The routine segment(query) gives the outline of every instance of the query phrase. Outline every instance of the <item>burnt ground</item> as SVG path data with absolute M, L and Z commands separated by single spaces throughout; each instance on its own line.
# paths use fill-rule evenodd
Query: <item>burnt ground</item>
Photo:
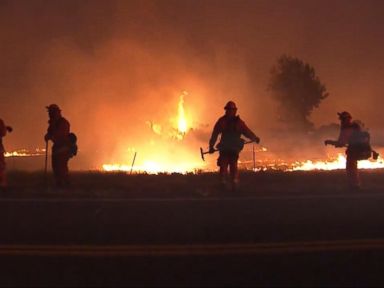
M 169 174 L 149 175 L 145 174 L 129 175 L 122 173 L 82 172 L 74 172 L 71 176 L 71 189 L 55 189 L 52 183 L 52 174 L 45 177 L 42 172 L 30 172 L 14 171 L 9 173 L 8 178 L 9 186 L 8 193 L 2 193 L 1 197 L 37 197 L 42 196 L 46 197 L 93 198 L 171 198 L 218 196 L 224 195 L 218 183 L 218 176 L 214 173 L 189 174 L 185 175 L 179 174 Z M 334 171 L 286 172 L 277 171 L 257 172 L 243 172 L 240 176 L 241 181 L 236 195 L 240 197 L 245 196 L 255 197 L 273 195 L 306 195 L 311 194 L 332 195 L 350 193 L 345 184 L 345 174 L 343 170 Z M 364 193 L 373 193 L 380 192 L 384 184 L 384 170 L 362 170 L 361 175 Z
M 13 172 L 9 174 L 10 189 L 0 195 L 0 266 L 0 286 L 63 286 L 67 287 L 112 286 L 220 286 L 354 286 L 383 286 L 384 236 L 384 214 L 383 171 L 363 171 L 364 190 L 351 192 L 344 187 L 344 172 L 332 172 L 296 172 L 292 173 L 266 172 L 242 174 L 240 190 L 235 194 L 224 193 L 216 184 L 216 174 L 186 175 L 135 175 L 92 173 L 75 173 L 72 178 L 72 187 L 67 190 L 56 190 L 49 184 L 45 185 L 42 173 Z

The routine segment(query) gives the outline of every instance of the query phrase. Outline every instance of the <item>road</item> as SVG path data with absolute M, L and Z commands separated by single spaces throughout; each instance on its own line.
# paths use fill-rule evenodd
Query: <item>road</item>
M 0 285 L 7 286 L 164 286 L 327 286 L 382 286 L 382 263 L 384 259 L 384 193 L 360 193 L 336 195 L 311 195 L 281 195 L 277 196 L 184 198 L 103 199 L 47 198 L 20 199 L 4 198 L 0 200 L 0 256 L 2 267 Z

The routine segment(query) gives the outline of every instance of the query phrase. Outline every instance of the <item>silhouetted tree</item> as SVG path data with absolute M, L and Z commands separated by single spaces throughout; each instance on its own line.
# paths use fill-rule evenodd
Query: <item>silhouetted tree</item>
M 288 126 L 293 129 L 308 132 L 313 128 L 312 122 L 308 119 L 314 108 L 319 106 L 320 102 L 328 96 L 325 85 L 321 83 L 319 79 L 316 75 L 313 67 L 299 59 L 291 56 L 284 55 L 279 58 L 277 64 L 271 69 L 271 76 L 269 84 L 269 88 L 271 95 L 278 103 L 279 120 L 284 122 Z

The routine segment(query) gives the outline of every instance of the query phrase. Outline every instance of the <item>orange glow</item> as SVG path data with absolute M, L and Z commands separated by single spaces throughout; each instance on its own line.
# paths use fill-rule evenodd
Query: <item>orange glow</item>
M 342 169 L 345 169 L 346 165 L 346 156 L 342 153 L 338 153 L 333 156 L 329 156 L 324 159 L 310 160 L 292 160 L 281 158 L 269 153 L 267 149 L 261 146 L 257 151 L 255 165 L 252 161 L 250 155 L 250 151 L 244 150 L 244 155 L 239 161 L 239 167 L 244 170 L 265 171 L 271 170 L 291 172 L 292 171 L 314 171 L 318 170 L 327 171 Z M 358 161 L 358 165 L 359 169 L 384 169 L 384 159 L 380 157 L 376 160 L 364 160 Z M 256 168 L 254 170 L 254 164 Z
M 312 161 L 308 160 L 304 162 L 295 162 L 291 171 L 299 171 L 322 170 L 330 170 L 345 169 L 346 163 L 346 159 L 345 155 L 339 153 L 336 159 L 327 161 Z M 373 161 L 367 160 L 358 161 L 358 167 L 361 169 L 375 169 L 384 168 L 384 161 L 380 156 L 377 161 Z
M 178 129 L 180 133 L 185 134 L 187 131 L 187 121 L 185 116 L 184 105 L 184 96 L 187 96 L 188 94 L 186 91 L 182 91 L 184 92 L 180 95 L 180 99 L 178 105 Z
M 192 123 L 198 123 L 190 116 L 193 115 L 198 118 L 185 104 L 185 100 L 190 94 L 186 91 L 182 91 L 178 97 L 178 100 L 173 102 L 173 109 L 168 116 L 164 115 L 163 121 L 156 122 L 151 120 L 145 122 L 150 129 L 148 135 L 139 140 L 133 148 L 131 145 L 135 139 L 120 139 L 119 143 L 116 149 L 112 154 L 109 161 L 101 165 L 102 171 L 112 172 L 116 171 L 124 172 L 145 173 L 155 174 L 160 173 L 185 173 L 199 171 L 217 171 L 216 161 L 217 154 L 207 157 L 206 162 L 202 160 L 199 151 L 201 143 L 194 140 L 193 135 L 194 128 Z M 240 169 L 263 171 L 269 170 L 292 171 L 329 170 L 345 169 L 346 157 L 340 153 L 332 157 L 325 157 L 319 160 L 302 160 L 279 158 L 274 155 L 265 147 L 257 145 L 255 163 L 253 163 L 253 158 L 249 152 L 249 148 L 244 149 L 239 162 Z M 359 161 L 359 168 L 364 169 L 373 169 L 384 168 L 384 162 L 381 157 L 376 161 Z
M 121 164 L 116 163 L 112 164 L 102 164 L 102 170 L 109 172 L 119 171 L 122 172 L 130 172 L 131 170 L 136 173 L 144 173 L 155 174 L 164 172 L 171 173 L 183 173 L 192 172 L 198 169 L 202 169 L 205 167 L 205 163 L 200 160 L 193 151 L 186 151 L 176 149 L 172 152 L 166 152 L 166 147 L 159 146 L 154 151 L 149 148 L 146 150 L 143 149 L 137 153 L 137 157 L 135 163 L 132 168 L 133 157 L 133 153 L 131 153 L 132 159 L 128 159 Z M 157 153 L 158 149 L 163 153 Z M 169 155 L 173 153 L 173 157 Z
M 30 151 L 25 149 L 15 150 L 17 151 L 5 152 L 4 155 L 6 157 L 29 157 L 40 156 L 45 155 L 45 149 L 39 148 L 38 148 L 33 151 Z
M 145 173 L 154 174 L 166 172 L 171 173 L 182 173 L 193 172 L 202 164 L 197 162 L 193 163 L 170 163 L 158 161 L 153 161 L 147 160 L 149 161 L 145 161 L 140 165 L 135 165 L 132 170 L 137 173 Z M 103 170 L 109 172 L 127 172 L 131 171 L 131 165 L 113 164 L 103 164 Z
M 164 172 L 169 173 L 183 173 L 192 172 L 198 169 L 205 169 L 206 163 L 201 160 L 198 150 L 198 147 L 194 148 L 195 142 L 189 136 L 189 132 L 192 128 L 191 126 L 192 120 L 187 117 L 184 100 L 190 94 L 184 90 L 178 97 L 178 103 L 174 105 L 176 114 L 168 116 L 168 122 L 164 123 L 157 123 L 153 121 L 145 121 L 150 128 L 152 133 L 148 139 L 134 148 L 128 148 L 122 144 L 116 153 L 118 161 L 113 161 L 102 165 L 102 170 L 110 172 L 117 171 L 128 172 L 132 171 L 138 173 L 160 173 Z M 135 151 L 137 154 L 134 165 L 132 166 Z M 124 143 L 129 143 L 124 141 L 120 141 Z

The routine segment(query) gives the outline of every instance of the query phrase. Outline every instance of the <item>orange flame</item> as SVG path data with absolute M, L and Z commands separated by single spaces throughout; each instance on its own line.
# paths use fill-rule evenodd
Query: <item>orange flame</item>
M 305 160 L 301 161 L 297 160 L 290 160 L 278 157 L 272 153 L 272 155 L 265 147 L 261 147 L 255 151 L 257 154 L 255 163 L 252 160 L 252 151 L 244 150 L 239 161 L 239 165 L 240 169 L 258 171 L 263 171 L 274 170 L 290 172 L 291 171 L 307 171 L 322 170 L 326 171 L 342 169 L 346 169 L 346 156 L 342 153 L 332 154 L 335 156 L 328 156 L 327 159 L 312 160 Z M 384 159 L 379 156 L 377 160 L 370 159 L 358 161 L 358 169 L 384 169 Z
M 290 171 L 299 171 L 322 170 L 330 170 L 345 169 L 346 163 L 346 158 L 343 154 L 339 153 L 336 160 L 330 161 L 312 161 L 308 160 L 304 162 L 298 162 L 294 163 L 294 167 Z M 361 169 L 377 169 L 384 168 L 384 161 L 380 156 L 377 161 L 373 161 L 367 160 L 358 161 L 358 167 Z
M 183 91 L 179 96 L 177 107 L 177 116 L 169 118 L 169 123 L 155 123 L 152 121 L 145 122 L 149 125 L 154 136 L 148 143 L 142 143 L 138 149 L 129 148 L 127 152 L 126 146 L 122 145 L 119 161 L 115 163 L 102 165 L 102 171 L 117 171 L 128 172 L 133 171 L 137 173 L 155 173 L 170 172 L 185 173 L 199 170 L 210 171 L 218 169 L 214 164 L 203 162 L 200 158 L 200 154 L 197 147 L 192 147 L 188 137 L 188 133 L 193 130 L 192 125 L 192 119 L 188 118 L 185 109 L 185 98 L 190 94 L 186 91 Z M 264 160 L 257 158 L 247 156 L 242 152 L 242 157 L 246 156 L 247 160 L 243 158 L 239 161 L 239 167 L 243 169 L 248 169 L 256 171 L 276 170 L 285 171 L 297 171 L 328 170 L 345 169 L 346 163 L 346 159 L 344 155 L 340 153 L 336 157 L 323 160 L 290 161 L 274 157 L 267 148 L 261 146 L 254 152 L 265 154 L 269 154 L 273 157 L 264 156 Z M 376 161 L 358 161 L 359 168 L 364 169 L 375 169 L 384 168 L 384 160 L 380 158 Z M 137 152 L 137 158 L 134 164 L 133 159 Z
M 126 149 L 121 149 L 123 158 L 116 163 L 102 165 L 102 170 L 111 172 L 115 171 L 130 172 L 128 171 L 151 173 L 171 172 L 182 173 L 192 172 L 198 169 L 202 169 L 206 164 L 201 159 L 197 149 L 191 149 L 191 141 L 186 139 L 188 132 L 192 129 L 191 125 L 192 121 L 188 119 L 184 104 L 184 99 L 190 94 L 185 90 L 179 96 L 176 116 L 169 118 L 169 122 L 160 124 L 152 121 L 145 122 L 151 129 L 155 136 L 147 143 L 142 143 L 138 149 L 132 149 L 126 153 Z M 133 159 L 133 150 L 137 152 L 136 164 L 132 165 Z
M 37 148 L 33 151 L 30 151 L 26 149 L 22 149 L 9 152 L 5 152 L 4 155 L 6 157 L 29 157 L 40 156 L 45 155 L 45 152 L 46 150 L 42 148 Z
M 185 134 L 187 131 L 187 121 L 185 116 L 184 105 L 184 96 L 186 96 L 189 94 L 185 91 L 184 90 L 180 96 L 180 99 L 178 105 L 178 131 L 183 134 Z

